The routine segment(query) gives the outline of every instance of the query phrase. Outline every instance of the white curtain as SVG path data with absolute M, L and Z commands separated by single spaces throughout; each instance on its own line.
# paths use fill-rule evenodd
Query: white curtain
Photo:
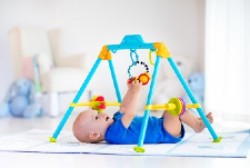
M 250 51 L 250 0 L 206 0 L 206 22 L 205 29 L 206 27 L 205 44 L 205 71 L 206 79 L 205 92 L 206 106 L 207 110 L 213 111 L 215 115 L 219 115 L 224 119 L 250 122 Z

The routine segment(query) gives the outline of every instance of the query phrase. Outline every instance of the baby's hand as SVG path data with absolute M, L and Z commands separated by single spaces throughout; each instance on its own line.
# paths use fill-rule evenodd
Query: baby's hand
M 129 89 L 134 92 L 141 92 L 143 84 L 142 86 L 142 83 L 138 80 L 134 80 L 133 83 L 132 81 L 130 85 L 129 83 Z

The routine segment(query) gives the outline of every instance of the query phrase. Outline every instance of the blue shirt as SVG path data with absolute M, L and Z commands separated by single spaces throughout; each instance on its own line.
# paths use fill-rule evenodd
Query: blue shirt
M 128 128 L 125 128 L 122 123 L 121 119 L 124 114 L 125 113 L 117 112 L 114 115 L 113 120 L 114 118 L 114 123 L 108 128 L 105 135 L 105 139 L 108 143 L 115 144 L 135 144 L 138 142 L 140 134 L 142 124 L 143 120 L 143 117 L 137 116 L 135 116 L 130 125 Z M 144 142 L 145 143 L 149 144 L 150 143 L 175 143 L 180 141 L 184 136 L 185 131 L 184 130 L 183 125 L 181 129 L 181 134 L 179 138 L 174 137 L 167 132 L 163 126 L 163 122 L 164 118 L 157 118 L 153 116 L 150 116 L 148 121 L 148 125 L 146 131 Z

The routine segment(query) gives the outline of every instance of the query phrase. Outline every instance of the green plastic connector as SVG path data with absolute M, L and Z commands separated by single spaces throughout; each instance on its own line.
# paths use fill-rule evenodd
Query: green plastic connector
M 51 143 L 56 143 L 57 142 L 56 138 L 50 137 L 49 140 Z
M 139 146 L 137 146 L 133 148 L 135 152 L 136 151 L 138 153 L 144 153 L 145 151 L 145 149 Z
M 220 137 L 216 138 L 218 139 L 213 140 L 213 143 L 220 143 L 222 139 L 221 135 Z

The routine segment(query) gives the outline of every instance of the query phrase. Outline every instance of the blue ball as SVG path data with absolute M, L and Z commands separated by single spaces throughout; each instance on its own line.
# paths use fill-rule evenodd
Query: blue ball
M 16 97 L 12 99 L 9 105 L 10 105 L 10 112 L 13 116 L 18 117 L 22 117 L 23 113 L 25 109 L 28 105 L 29 103 L 26 97 L 22 96 L 16 96 Z

